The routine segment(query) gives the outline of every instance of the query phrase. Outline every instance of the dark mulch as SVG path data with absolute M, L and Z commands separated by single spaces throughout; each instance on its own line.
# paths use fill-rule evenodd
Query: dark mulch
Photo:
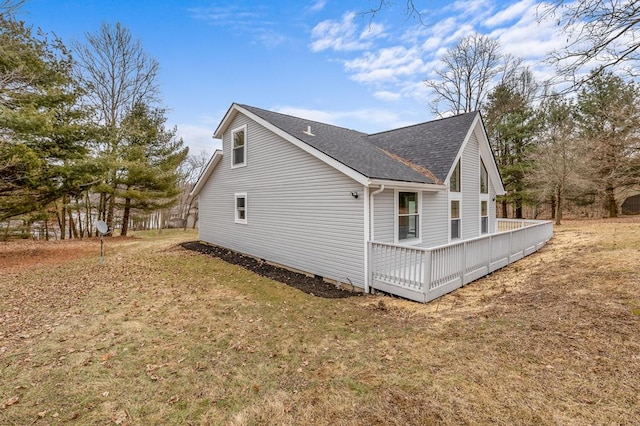
M 351 291 L 341 289 L 334 285 L 312 277 L 276 266 L 270 264 L 255 258 L 241 254 L 231 250 L 216 246 L 201 243 L 197 241 L 186 242 L 181 244 L 183 248 L 216 257 L 221 259 L 228 263 L 240 266 L 257 274 L 262 276 L 288 285 L 309 294 L 325 298 L 343 298 L 363 295 L 361 292 Z

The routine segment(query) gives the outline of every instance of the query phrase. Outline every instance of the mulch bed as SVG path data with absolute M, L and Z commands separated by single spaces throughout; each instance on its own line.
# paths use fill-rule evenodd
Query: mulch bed
M 332 284 L 319 279 L 285 269 L 268 263 L 252 257 L 244 255 L 234 251 L 220 247 L 206 244 L 195 241 L 182 243 L 181 246 L 186 249 L 219 258 L 228 263 L 240 266 L 257 274 L 262 276 L 288 285 L 308 294 L 325 298 L 344 298 L 364 295 L 360 292 L 344 290 Z

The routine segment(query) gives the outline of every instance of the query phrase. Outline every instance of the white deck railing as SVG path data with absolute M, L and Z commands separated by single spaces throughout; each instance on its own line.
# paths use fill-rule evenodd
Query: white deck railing
M 498 219 L 497 228 L 499 232 L 432 248 L 423 248 L 376 242 L 369 242 L 369 270 L 371 287 L 383 291 L 420 302 L 427 302 L 463 286 L 538 250 L 553 236 L 553 222 L 547 221 Z

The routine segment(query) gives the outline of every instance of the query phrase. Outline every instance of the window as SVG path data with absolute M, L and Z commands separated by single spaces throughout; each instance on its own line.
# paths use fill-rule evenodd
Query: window
M 481 233 L 486 234 L 484 233 L 488 233 L 488 203 L 486 200 L 482 200 L 484 201 L 481 201 Z
M 460 200 L 451 200 L 451 239 L 460 239 Z
M 246 193 L 235 193 L 235 223 L 246 224 L 247 222 L 247 197 Z
M 417 192 L 398 192 L 398 240 L 416 239 L 419 238 L 419 217 L 418 194 Z
M 238 167 L 246 165 L 246 126 L 241 127 L 232 131 L 232 167 Z
M 450 178 L 450 191 L 453 192 L 460 192 L 461 190 L 460 177 L 460 161 L 459 159 L 454 170 Z
M 488 193 L 488 174 L 486 168 L 484 164 L 481 159 L 480 178 L 480 191 L 483 195 Z

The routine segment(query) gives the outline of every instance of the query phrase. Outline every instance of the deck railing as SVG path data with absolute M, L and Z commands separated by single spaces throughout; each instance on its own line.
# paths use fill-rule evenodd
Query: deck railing
M 497 228 L 499 232 L 432 248 L 424 248 L 377 242 L 369 242 L 369 270 L 371 287 L 380 290 L 416 301 L 427 302 L 452 291 L 536 251 L 543 246 L 553 236 L 553 226 L 551 221 L 518 220 L 498 219 Z

